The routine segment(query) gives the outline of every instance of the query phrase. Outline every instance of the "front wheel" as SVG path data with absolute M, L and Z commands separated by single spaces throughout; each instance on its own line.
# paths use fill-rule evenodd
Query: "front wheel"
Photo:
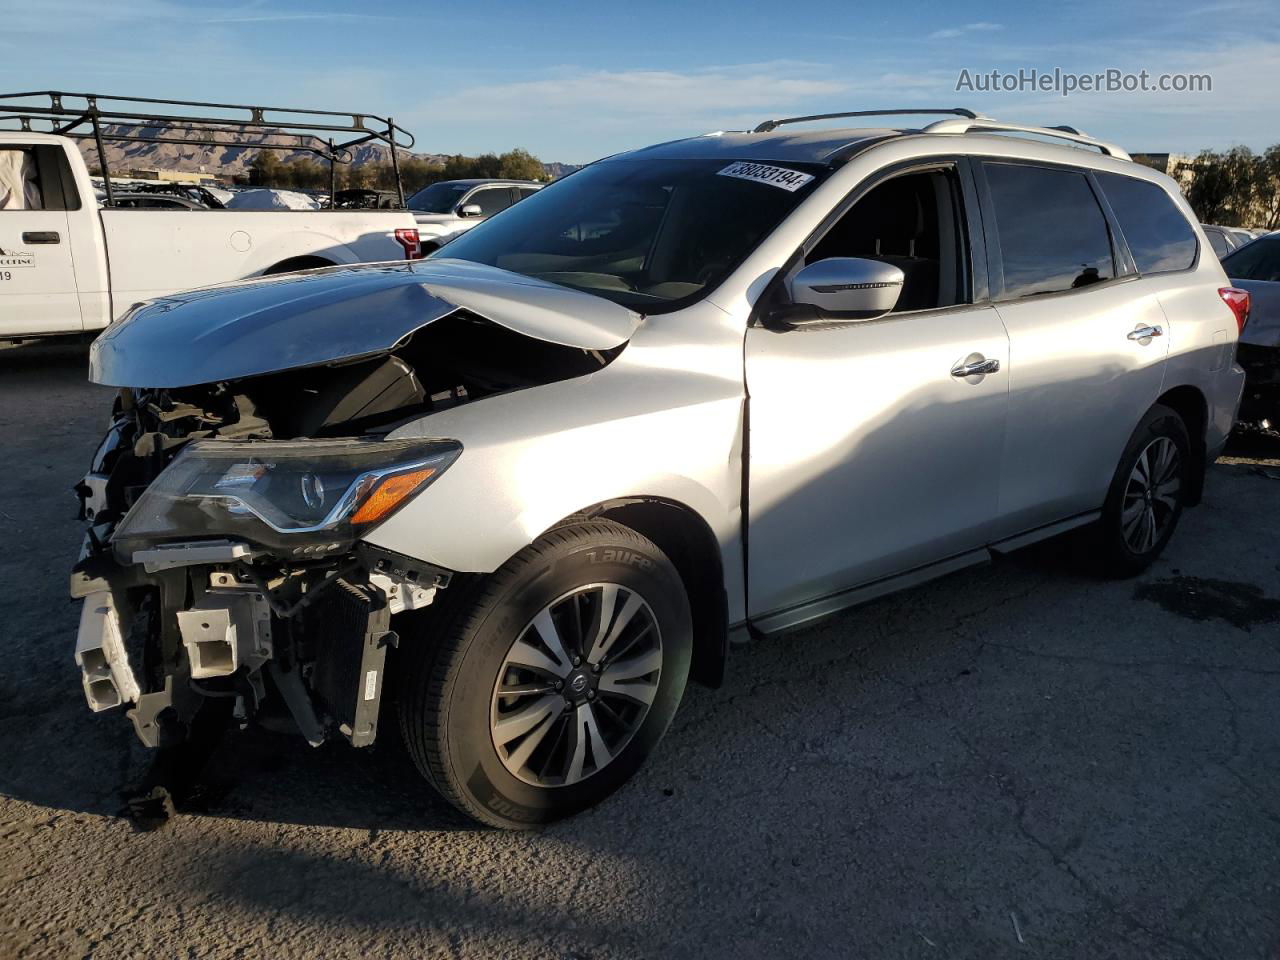
M 1184 422 L 1175 410 L 1156 404 L 1143 418 L 1129 441 L 1113 479 L 1098 527 L 1097 536 L 1104 572 L 1117 577 L 1134 576 L 1148 567 L 1167 545 L 1179 521 L 1190 485 L 1192 457 L 1189 438 Z
M 446 591 L 429 636 L 414 638 L 403 676 L 400 717 L 406 743 L 418 769 L 446 799 L 477 820 L 500 827 L 525 828 L 564 817 L 596 804 L 622 785 L 638 768 L 670 724 L 686 684 L 692 648 L 691 616 L 683 584 L 668 558 L 648 539 L 613 522 L 587 521 L 553 530 L 511 559 L 495 574 Z

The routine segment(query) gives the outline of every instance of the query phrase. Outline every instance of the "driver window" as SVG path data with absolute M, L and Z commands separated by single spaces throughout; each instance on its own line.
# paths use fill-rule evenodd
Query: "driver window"
M 960 202 L 960 188 L 953 168 L 900 175 L 876 185 L 839 219 L 806 256 L 805 265 L 833 257 L 853 257 L 876 260 L 897 266 L 904 272 L 904 285 L 893 313 L 949 306 L 967 302 L 967 265 Z
M 468 205 L 473 204 L 478 205 L 481 209 L 483 216 L 488 217 L 500 212 L 512 204 L 510 191 L 507 187 L 483 189 L 475 192 L 464 203 Z
M 0 210 L 31 210 L 44 209 L 34 152 L 25 148 L 0 148 Z

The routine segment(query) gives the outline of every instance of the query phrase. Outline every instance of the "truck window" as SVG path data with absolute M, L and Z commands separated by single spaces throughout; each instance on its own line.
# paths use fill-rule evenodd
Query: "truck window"
M 476 204 L 480 207 L 484 216 L 488 217 L 504 210 L 512 204 L 511 191 L 506 187 L 479 189 L 466 199 L 466 204 Z
M 18 147 L 2 147 L 0 151 L 0 211 L 45 209 L 35 157 L 33 149 Z

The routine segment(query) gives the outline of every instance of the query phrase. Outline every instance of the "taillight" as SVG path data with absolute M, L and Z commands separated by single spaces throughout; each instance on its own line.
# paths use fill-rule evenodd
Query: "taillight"
M 411 260 L 418 259 L 422 257 L 418 228 L 397 228 L 394 232 L 395 238 L 404 249 L 406 259 Z
M 1250 295 L 1248 291 L 1238 288 L 1226 287 L 1219 288 L 1218 292 L 1222 299 L 1231 309 L 1235 315 L 1238 327 L 1238 333 L 1242 333 L 1248 320 L 1250 309 Z

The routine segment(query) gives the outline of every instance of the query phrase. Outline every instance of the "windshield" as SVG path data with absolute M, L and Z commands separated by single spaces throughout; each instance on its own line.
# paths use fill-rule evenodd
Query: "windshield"
M 452 212 L 457 202 L 470 187 L 466 184 L 440 182 L 430 185 L 414 194 L 407 202 L 408 209 L 422 212 L 442 214 Z
M 1280 237 L 1268 236 L 1253 241 L 1222 259 L 1222 264 L 1229 277 L 1243 280 L 1280 281 Z
M 828 171 L 822 166 L 796 163 L 785 167 L 721 160 L 617 160 L 593 164 L 540 191 L 450 242 L 435 255 L 480 263 L 595 294 L 641 312 L 652 313 L 675 309 L 713 289 L 811 192 Z

